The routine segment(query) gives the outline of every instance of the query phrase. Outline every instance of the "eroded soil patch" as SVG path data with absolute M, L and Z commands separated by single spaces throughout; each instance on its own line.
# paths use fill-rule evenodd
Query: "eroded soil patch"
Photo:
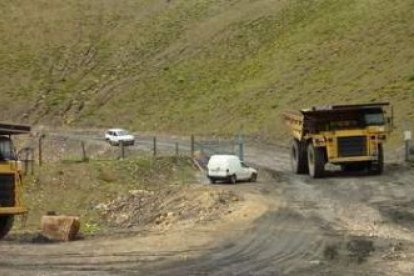
M 97 206 L 101 211 L 103 218 L 109 221 L 113 226 L 119 227 L 153 226 L 164 227 L 168 227 L 172 224 L 179 222 L 182 224 L 190 224 L 215 220 L 219 218 L 223 215 L 232 212 L 235 204 L 242 200 L 241 196 L 232 191 L 226 191 L 218 189 L 212 189 L 208 187 L 196 186 L 189 186 L 185 187 L 174 187 L 157 191 L 133 190 L 128 195 L 121 197 L 106 204 L 101 204 Z

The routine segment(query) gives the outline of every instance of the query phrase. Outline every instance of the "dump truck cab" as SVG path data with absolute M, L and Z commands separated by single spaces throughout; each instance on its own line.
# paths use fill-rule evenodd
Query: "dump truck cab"
M 0 123 L 0 239 L 2 238 L 11 230 L 15 215 L 21 215 L 27 213 L 27 208 L 23 206 L 22 199 L 22 168 L 21 164 L 18 160 L 11 136 L 30 133 L 30 126 L 4 124 Z
M 388 103 L 375 103 L 377 104 L 345 105 L 314 107 L 297 111 L 289 111 L 284 113 L 284 120 L 291 130 L 293 136 L 291 148 L 292 168 L 296 174 L 308 173 L 313 177 L 323 177 L 325 164 L 330 163 L 341 166 L 345 170 L 360 170 L 364 169 L 377 174 L 381 174 L 383 170 L 384 158 L 383 145 L 392 129 L 392 109 Z

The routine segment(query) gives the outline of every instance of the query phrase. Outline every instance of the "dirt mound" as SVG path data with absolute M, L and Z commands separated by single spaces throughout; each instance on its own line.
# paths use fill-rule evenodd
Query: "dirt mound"
M 208 187 L 174 187 L 174 188 L 158 191 L 135 190 L 130 191 L 128 195 L 119 198 L 106 204 L 101 204 L 96 207 L 102 212 L 102 217 L 114 226 L 123 227 L 147 226 L 168 227 L 179 221 L 181 225 L 187 224 L 191 224 L 219 219 L 223 214 L 231 213 L 236 203 L 240 201 L 241 197 L 230 191 L 214 190 Z

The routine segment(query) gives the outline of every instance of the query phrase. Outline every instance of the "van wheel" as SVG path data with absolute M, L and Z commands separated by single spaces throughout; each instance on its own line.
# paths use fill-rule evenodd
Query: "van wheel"
M 236 184 L 237 180 L 236 175 L 232 175 L 230 178 L 230 183 L 232 184 Z
M 8 234 L 8 233 L 11 229 L 13 225 L 14 220 L 14 216 L 10 215 L 6 215 L 8 216 L 0 216 L 0 239 L 1 239 Z
M 311 142 L 308 146 L 308 159 L 309 175 L 314 178 L 319 178 L 323 177 L 324 173 L 324 168 L 326 161 L 325 162 L 324 148 L 319 147 L 315 148 Z
M 256 182 L 257 180 L 257 175 L 258 174 L 254 173 L 251 175 L 250 182 Z

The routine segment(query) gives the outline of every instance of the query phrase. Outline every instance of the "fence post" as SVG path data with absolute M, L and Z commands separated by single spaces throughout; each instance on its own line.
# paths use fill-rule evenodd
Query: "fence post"
M 125 157 L 125 146 L 123 141 L 120 141 L 119 145 L 120 145 L 121 154 L 120 158 L 121 156 L 121 160 L 123 160 Z
M 87 157 L 86 153 L 85 142 L 83 141 L 81 141 L 82 155 L 82 160 L 83 162 L 87 161 Z
M 238 136 L 239 152 L 239 157 L 241 161 L 244 161 L 244 138 L 242 134 L 240 133 Z
M 195 157 L 194 156 L 195 150 L 195 139 L 194 135 L 191 135 L 191 158 Z
M 178 166 L 179 158 L 179 145 L 177 141 L 175 144 L 175 155 L 176 163 Z
M 153 138 L 153 155 L 156 156 L 157 154 L 157 138 L 155 135 Z
M 28 174 L 29 168 L 29 154 L 30 154 L 29 150 L 31 149 L 27 148 L 24 148 L 26 149 L 23 149 L 19 152 L 23 152 L 24 150 L 25 156 L 23 161 L 24 163 L 24 175 L 26 176 Z M 21 160 L 21 159 L 20 155 L 22 154 L 19 154 L 19 160 Z
M 405 151 L 405 161 L 408 162 L 410 161 L 410 151 L 412 136 L 411 131 L 407 130 L 405 130 L 404 133 Z
M 39 166 L 42 166 L 43 160 L 43 139 L 45 138 L 45 134 L 41 134 L 43 135 L 40 135 L 38 143 L 38 158 Z
M 30 147 L 30 163 L 31 171 L 31 175 L 34 175 L 34 170 L 35 156 L 35 152 L 34 148 Z

